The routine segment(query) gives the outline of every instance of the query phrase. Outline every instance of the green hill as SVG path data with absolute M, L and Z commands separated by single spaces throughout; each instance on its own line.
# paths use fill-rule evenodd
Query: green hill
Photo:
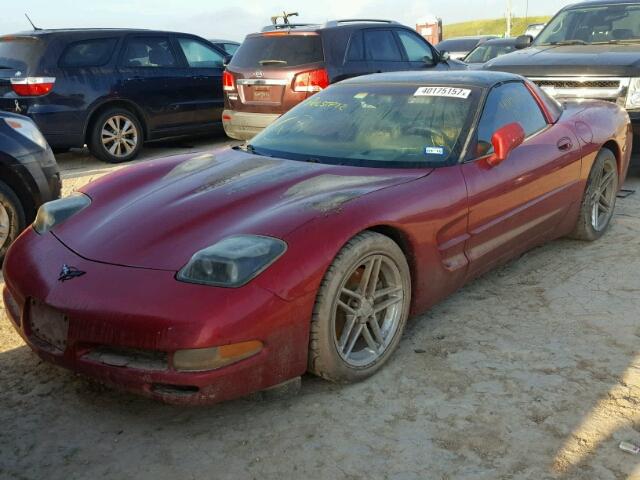
M 497 19 L 479 20 L 452 24 L 448 24 L 443 25 L 443 39 L 455 37 L 464 36 L 487 35 L 491 34 L 503 36 L 506 28 L 506 18 Z M 546 16 L 526 17 L 514 17 L 512 24 L 512 36 L 516 36 L 521 35 L 529 24 L 546 22 L 552 17 Z

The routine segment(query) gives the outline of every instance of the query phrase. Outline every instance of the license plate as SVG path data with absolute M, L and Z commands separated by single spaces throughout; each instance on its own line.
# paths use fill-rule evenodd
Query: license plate
M 271 96 L 271 91 L 269 87 L 254 87 L 253 92 L 254 101 L 255 100 L 270 100 Z
M 32 337 L 46 344 L 50 349 L 60 353 L 65 351 L 67 344 L 67 339 L 69 327 L 69 320 L 67 316 L 61 312 L 41 302 L 32 299 L 30 304 L 29 313 L 29 324 Z

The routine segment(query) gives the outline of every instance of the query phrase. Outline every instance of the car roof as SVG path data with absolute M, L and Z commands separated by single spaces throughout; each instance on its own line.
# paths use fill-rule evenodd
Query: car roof
M 367 84 L 390 83 L 403 83 L 413 85 L 444 85 L 448 84 L 455 85 L 477 86 L 483 88 L 490 88 L 497 84 L 509 81 L 520 81 L 525 80 L 521 76 L 511 73 L 495 71 L 475 70 L 462 71 L 424 72 L 415 71 L 411 72 L 394 72 L 366 75 L 341 81 L 340 84 Z
M 638 0 L 591 0 L 572 4 L 565 7 L 561 10 L 568 10 L 576 8 L 580 8 L 592 6 L 598 6 L 626 4 L 639 4 Z
M 404 28 L 411 28 L 393 20 L 377 19 L 340 19 L 338 20 L 331 20 L 321 24 L 294 23 L 287 25 L 282 24 L 265 26 L 260 32 L 254 34 L 261 34 L 275 31 L 316 32 L 337 29 L 356 29 L 364 27 L 379 26 L 390 26 Z
M 214 43 L 218 43 L 235 44 L 240 45 L 240 42 L 234 41 L 235 40 L 217 39 L 209 39 L 210 42 Z
M 65 29 L 43 29 L 17 32 L 17 33 L 5 35 L 0 35 L 0 38 L 7 37 L 11 37 L 28 36 L 32 37 L 56 35 L 76 35 L 81 36 L 87 34 L 114 33 L 154 33 L 171 34 L 192 35 L 188 33 L 157 30 L 143 29 L 121 28 L 67 28 Z

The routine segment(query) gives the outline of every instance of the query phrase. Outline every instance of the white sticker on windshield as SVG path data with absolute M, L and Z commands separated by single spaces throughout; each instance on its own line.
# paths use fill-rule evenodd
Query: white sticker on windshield
M 471 93 L 470 89 L 459 88 L 453 87 L 419 87 L 414 94 L 414 96 L 446 97 L 455 98 L 467 99 Z
M 426 154 L 437 155 L 443 155 L 444 153 L 444 148 L 442 147 L 427 147 L 425 148 L 425 152 Z

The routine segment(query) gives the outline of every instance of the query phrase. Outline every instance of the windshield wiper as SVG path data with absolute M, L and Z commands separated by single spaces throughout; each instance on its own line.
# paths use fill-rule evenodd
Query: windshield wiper
M 617 44 L 634 43 L 638 43 L 640 42 L 640 38 L 635 38 L 633 39 L 614 39 L 606 41 L 598 42 L 594 42 L 591 44 Z
M 557 41 L 541 44 L 542 45 L 549 45 L 556 46 L 561 45 L 559 46 L 566 45 L 589 45 L 589 42 L 577 39 L 573 39 L 571 40 Z
M 287 65 L 288 62 L 283 60 L 267 59 L 259 61 L 260 65 L 271 65 L 278 64 Z

